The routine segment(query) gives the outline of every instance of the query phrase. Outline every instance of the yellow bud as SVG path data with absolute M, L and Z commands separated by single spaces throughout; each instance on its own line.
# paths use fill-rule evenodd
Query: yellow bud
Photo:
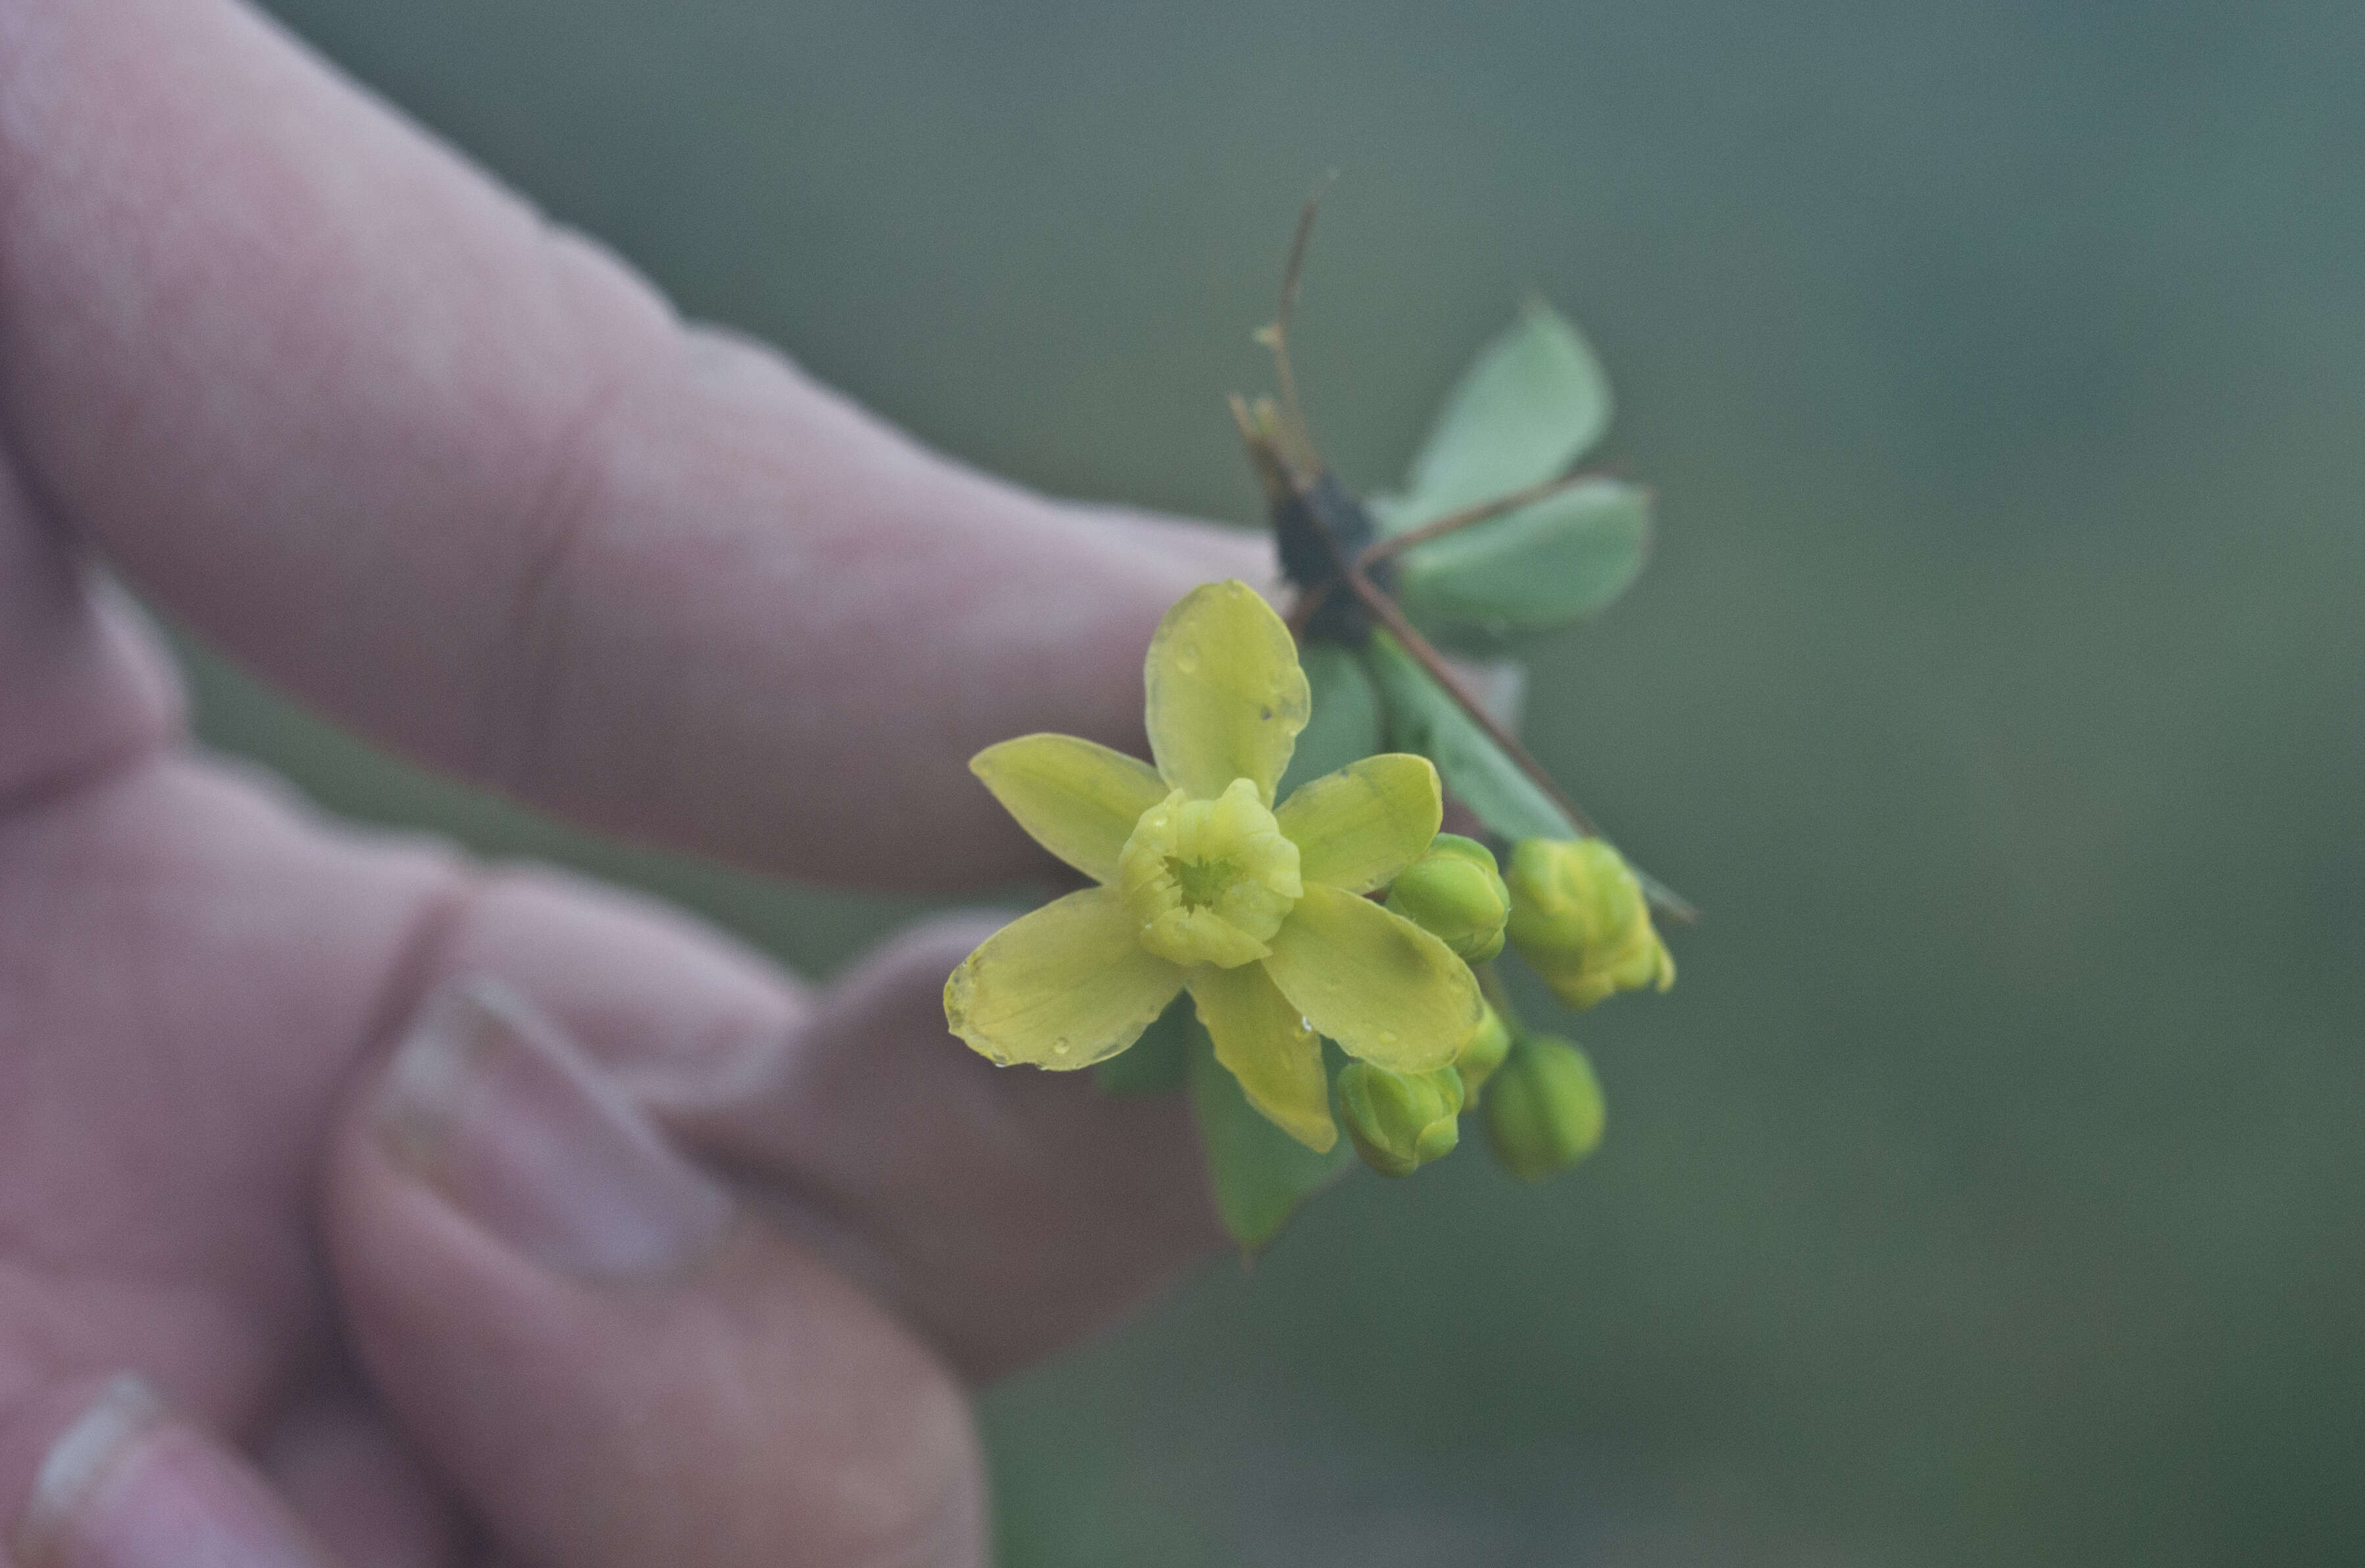
M 1473 964 L 1487 961 L 1500 953 L 1511 899 L 1493 856 L 1482 844 L 1456 834 L 1438 834 L 1424 855 L 1397 876 L 1389 891 L 1385 906 L 1439 937 L 1461 958 Z
M 1638 879 L 1613 846 L 1598 837 L 1578 840 L 1527 839 L 1515 846 L 1508 881 L 1511 896 L 1508 937 L 1562 1002 L 1575 1010 L 1587 1009 L 1618 991 L 1653 987 L 1664 992 L 1674 981 L 1676 967 L 1654 928 Z
M 1587 1058 L 1575 1045 L 1552 1036 L 1526 1038 L 1492 1081 L 1484 1105 L 1489 1143 L 1500 1162 L 1520 1179 L 1534 1182 L 1574 1165 L 1598 1146 L 1604 1127 L 1605 1108 L 1599 1086 Z
M 1502 1018 L 1491 1005 L 1485 1005 L 1480 1027 L 1452 1063 L 1462 1082 L 1465 1104 L 1475 1104 L 1485 1082 L 1499 1067 L 1511 1048 L 1511 1036 Z
M 1458 1142 L 1458 1115 L 1463 1101 L 1461 1081 L 1453 1067 L 1416 1074 L 1400 1074 L 1357 1060 L 1342 1070 L 1338 1080 L 1339 1109 L 1355 1147 L 1367 1164 L 1385 1176 L 1401 1177 L 1452 1151 Z

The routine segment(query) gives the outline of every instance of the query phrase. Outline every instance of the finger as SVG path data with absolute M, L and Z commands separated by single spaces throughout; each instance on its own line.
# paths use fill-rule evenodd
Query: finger
M 227 1429 L 250 1430 L 326 1336 L 321 1287 L 309 1247 L 309 1195 L 330 1107 L 390 987 L 457 879 L 443 856 L 331 835 L 263 791 L 197 764 L 174 759 L 122 769 L 0 818 L 0 1404 L 36 1379 L 131 1365 L 151 1371 L 181 1402 Z
M 1182 1096 L 1115 1099 L 1099 1093 L 1089 1074 L 996 1068 L 947 1034 L 941 1000 L 947 973 L 996 926 L 992 917 L 953 916 L 916 928 L 878 951 L 822 995 L 764 1086 L 694 1124 L 695 1135 L 857 1229 L 876 1251 L 864 1274 L 976 1382 L 995 1379 L 1079 1340 L 1161 1293 L 1224 1244 L 1197 1139 Z
M 0 1442 L 0 1483 L 17 1502 L 7 1540 L 14 1568 L 331 1568 L 331 1556 L 241 1457 L 204 1428 L 173 1413 L 143 1381 L 127 1374 L 96 1386 L 79 1384 L 46 1393 L 21 1408 Z
M 964 1401 L 943 1366 L 861 1291 L 771 1230 L 736 1215 L 726 1190 L 675 1152 L 590 1059 L 511 993 L 472 983 L 433 996 L 335 1142 L 326 1209 L 329 1246 L 355 1341 L 378 1386 L 440 1468 L 454 1478 L 502 1550 L 521 1562 L 579 1568 L 973 1563 L 981 1556 L 982 1481 Z
M 93 597 L 64 538 L 39 510 L 0 447 L 0 812 L 150 751 L 172 731 L 178 698 L 160 654 L 122 603 Z
M 315 1389 L 285 1412 L 283 1395 L 313 1383 L 332 1330 L 311 1241 L 311 1185 L 333 1093 L 403 958 L 456 878 L 442 856 L 339 839 L 219 770 L 175 761 L 127 762 L 108 745 L 0 817 L 0 1494 L 37 1473 L 42 1452 L 95 1393 L 95 1369 L 138 1364 L 172 1388 L 189 1425 L 242 1435 L 256 1432 L 279 1499 L 256 1503 L 234 1457 L 174 1436 L 156 1481 L 137 1483 L 123 1507 L 51 1518 L 26 1564 L 278 1562 L 280 1516 L 289 1509 L 355 1568 L 457 1568 L 449 1507 L 382 1427 Z M 207 1524 L 205 1501 L 223 1488 L 227 1520 Z M 0 1495 L 0 1540 L 17 1507 Z
M 660 1115 L 691 1117 L 745 1099 L 756 1084 L 768 1081 L 786 1042 L 807 1024 L 813 1003 L 804 987 L 779 967 L 720 936 L 711 926 L 653 899 L 544 868 L 504 868 L 479 874 L 463 913 L 443 933 L 422 988 L 454 977 L 480 973 L 497 976 L 553 1014 L 604 1070 Z
M 563 234 L 330 73 L 253 14 L 217 0 L 11 6 L 0 28 L 0 409 L 39 481 L 155 596 L 253 667 L 412 755 L 604 827 L 845 883 L 944 887 L 1011 872 L 1031 855 L 961 765 L 990 741 L 1048 728 L 1139 747 L 1138 659 L 1160 611 L 1195 581 L 1266 572 L 1264 553 L 1239 537 L 1079 515 L 932 456 L 755 347 L 681 329 L 651 289 L 594 248 Z
M 973 1382 L 991 1380 L 1076 1341 L 1154 1296 L 1222 1244 L 1196 1138 L 1182 1098 L 1107 1099 L 1086 1075 L 996 1070 L 947 1033 L 941 1000 L 946 975 L 995 924 L 992 917 L 951 916 L 906 932 L 813 996 L 689 922 L 642 901 L 541 873 L 503 875 L 488 884 L 442 945 L 437 975 L 497 974 L 561 1022 L 588 1052 L 680 1136 L 730 1163 L 770 1217 L 894 1306 Z
M 342 1382 L 316 1392 L 279 1416 L 258 1447 L 257 1467 L 275 1494 L 331 1553 L 352 1568 L 454 1568 L 476 1557 L 447 1487 L 357 1383 Z

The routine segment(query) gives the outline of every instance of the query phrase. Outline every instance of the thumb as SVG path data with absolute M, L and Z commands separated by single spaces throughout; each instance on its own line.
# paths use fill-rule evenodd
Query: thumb
M 670 1148 L 614 1083 L 513 991 L 476 980 L 434 994 L 341 1130 L 331 1158 L 325 1217 L 332 1265 L 364 1365 L 396 1414 L 511 1559 L 540 1568 L 775 1568 L 780 1564 L 970 1564 L 981 1559 L 984 1506 L 975 1439 L 958 1387 L 932 1354 L 857 1288 L 765 1225 L 739 1214 L 727 1189 Z

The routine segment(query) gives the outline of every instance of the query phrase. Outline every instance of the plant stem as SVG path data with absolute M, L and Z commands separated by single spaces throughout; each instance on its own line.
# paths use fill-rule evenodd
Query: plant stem
M 1590 474 L 1575 474 L 1535 485 L 1446 515 L 1408 532 L 1373 542 L 1358 554 L 1356 565 L 1365 569 L 1379 561 L 1433 540 L 1492 520 L 1552 496 L 1596 476 Z
M 1595 824 L 1515 736 L 1487 713 L 1394 601 L 1367 575 L 1362 563 L 1367 551 L 1350 560 L 1319 508 L 1307 504 L 1304 511 L 1338 581 L 1343 581 L 1363 608 L 1378 620 L 1470 720 L 1535 784 L 1579 836 L 1602 837 Z M 1638 868 L 1635 872 L 1651 903 L 1671 918 L 1687 924 L 1696 923 L 1698 912 L 1687 901 Z M 1293 631 L 1301 631 L 1333 588 L 1327 581 L 1302 594 L 1289 619 Z M 1273 464 L 1276 476 L 1301 498 L 1308 496 L 1311 488 L 1279 451 L 1271 450 L 1266 458 Z M 1244 411 L 1236 406 L 1236 418 L 1245 419 Z
M 1291 609 L 1286 623 L 1294 640 L 1303 644 L 1306 626 L 1330 597 L 1334 587 L 1333 581 L 1324 581 L 1311 589 L 1301 592 Z

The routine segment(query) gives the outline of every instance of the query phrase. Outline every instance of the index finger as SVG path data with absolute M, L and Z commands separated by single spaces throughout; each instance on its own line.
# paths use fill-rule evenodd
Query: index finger
M 1246 537 L 1133 518 L 1091 518 L 936 457 L 757 347 L 679 324 L 656 292 L 595 247 L 558 231 L 249 11 L 219 0 L 48 1 L 0 13 L 0 419 L 39 485 L 153 597 L 253 670 L 406 754 L 599 827 L 843 884 L 944 888 L 1014 872 L 1030 852 L 961 764 L 990 741 L 1048 728 L 1140 750 L 1139 656 L 1160 610 L 1193 583 L 1270 570 Z

